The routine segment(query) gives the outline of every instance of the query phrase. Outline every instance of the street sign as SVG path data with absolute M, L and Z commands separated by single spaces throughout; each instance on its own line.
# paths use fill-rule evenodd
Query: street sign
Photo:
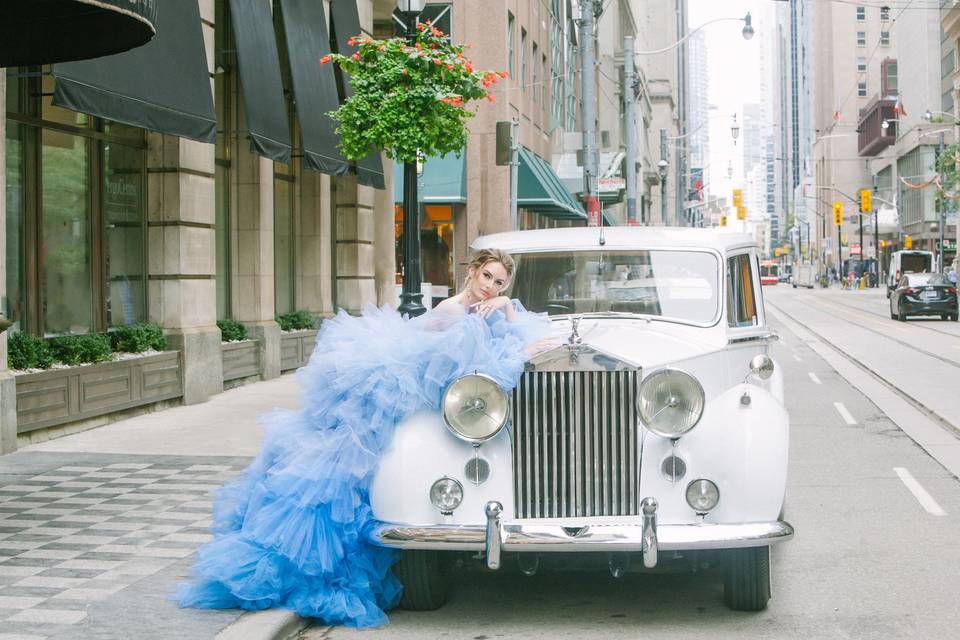
M 741 205 L 737 207 L 737 219 L 740 220 L 746 220 L 746 212 L 745 208 Z
M 624 177 L 607 177 L 598 179 L 598 190 L 601 192 L 613 192 L 625 189 L 626 185 Z
M 860 255 L 861 253 L 861 245 L 859 244 L 850 244 L 849 247 L 849 251 L 850 255 Z
M 733 203 L 734 207 L 738 207 L 742 206 L 742 189 L 733 189 Z

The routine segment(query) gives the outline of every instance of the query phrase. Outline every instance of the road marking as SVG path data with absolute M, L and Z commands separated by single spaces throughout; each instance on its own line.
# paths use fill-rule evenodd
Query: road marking
M 834 402 L 834 406 L 846 423 L 848 425 L 855 425 L 858 423 L 856 421 L 844 405 L 840 402 Z
M 810 378 L 814 383 L 818 385 L 822 384 L 821 380 L 820 380 L 814 372 L 808 372 L 808 374 Z
M 910 473 L 907 469 L 898 467 L 893 469 L 904 484 L 928 513 L 937 516 L 944 516 L 947 514 L 932 497 Z

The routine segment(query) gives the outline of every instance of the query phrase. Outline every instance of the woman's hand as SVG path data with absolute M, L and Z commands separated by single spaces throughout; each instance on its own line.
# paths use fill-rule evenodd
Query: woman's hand
M 504 309 L 508 319 L 511 319 L 513 309 L 510 298 L 506 296 L 499 296 L 470 305 L 482 319 L 488 317 L 494 312 L 499 309 Z

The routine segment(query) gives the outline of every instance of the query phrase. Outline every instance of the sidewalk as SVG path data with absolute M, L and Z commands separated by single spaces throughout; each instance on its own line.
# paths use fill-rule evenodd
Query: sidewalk
M 0 458 L 0 640 L 25 640 L 91 638 L 107 640 L 240 638 L 254 640 L 282 637 L 295 633 L 300 621 L 293 613 L 279 610 L 244 615 L 240 610 L 215 611 L 182 609 L 168 599 L 176 583 L 188 577 L 194 549 L 209 538 L 211 492 L 243 469 L 260 444 L 257 416 L 277 406 L 296 407 L 299 393 L 293 374 L 276 379 L 231 390 L 202 403 L 136 417 L 89 431 L 26 447 Z

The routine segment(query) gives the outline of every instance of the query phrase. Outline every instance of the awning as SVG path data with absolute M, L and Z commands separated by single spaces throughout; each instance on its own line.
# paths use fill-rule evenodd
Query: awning
M 146 45 L 121 53 L 91 60 L 56 64 L 51 68 L 56 81 L 52 100 L 54 104 L 76 111 L 151 130 L 207 142 L 214 142 L 216 124 L 198 6 L 196 2 L 164 2 L 158 4 L 156 15 L 157 35 Z
M 331 0 L 330 4 L 331 18 L 331 27 L 337 48 L 337 52 L 343 55 L 352 55 L 356 49 L 347 43 L 350 38 L 359 34 L 361 30 L 356 0 Z M 372 149 L 370 154 L 357 162 L 357 180 L 362 184 L 381 189 L 385 189 L 385 179 L 379 151 Z M 352 94 L 352 90 L 346 80 L 343 85 L 347 98 Z
M 418 198 L 420 202 L 428 204 L 461 204 L 466 203 L 466 189 L 465 156 L 458 158 L 451 153 L 444 157 L 435 157 L 427 158 L 423 164 L 423 169 L 418 180 Z M 394 161 L 394 202 L 401 205 L 403 201 L 403 188 L 404 164 Z
M 586 214 L 582 206 L 565 187 L 550 165 L 527 149 L 521 146 L 519 150 L 518 197 L 518 207 L 538 212 L 552 218 L 586 220 Z
M 280 65 L 270 4 L 261 0 L 230 0 L 230 9 L 237 50 L 241 88 L 243 95 L 247 129 L 250 136 L 252 149 L 266 158 L 285 163 L 290 161 L 291 153 L 290 131 L 280 72 Z
M 338 137 L 335 131 L 335 123 L 327 114 L 338 107 L 338 94 L 333 65 L 320 65 L 319 60 L 330 52 L 323 3 L 310 0 L 282 0 L 281 6 L 301 140 L 302 152 L 307 166 L 318 171 L 331 175 L 343 175 L 348 171 L 348 162 L 337 149 Z
M 5 0 L 2 4 L 2 18 L 0 22 L 0 67 L 35 65 L 87 59 L 116 54 L 142 45 L 150 41 L 158 30 L 156 16 L 159 3 L 154 0 Z

